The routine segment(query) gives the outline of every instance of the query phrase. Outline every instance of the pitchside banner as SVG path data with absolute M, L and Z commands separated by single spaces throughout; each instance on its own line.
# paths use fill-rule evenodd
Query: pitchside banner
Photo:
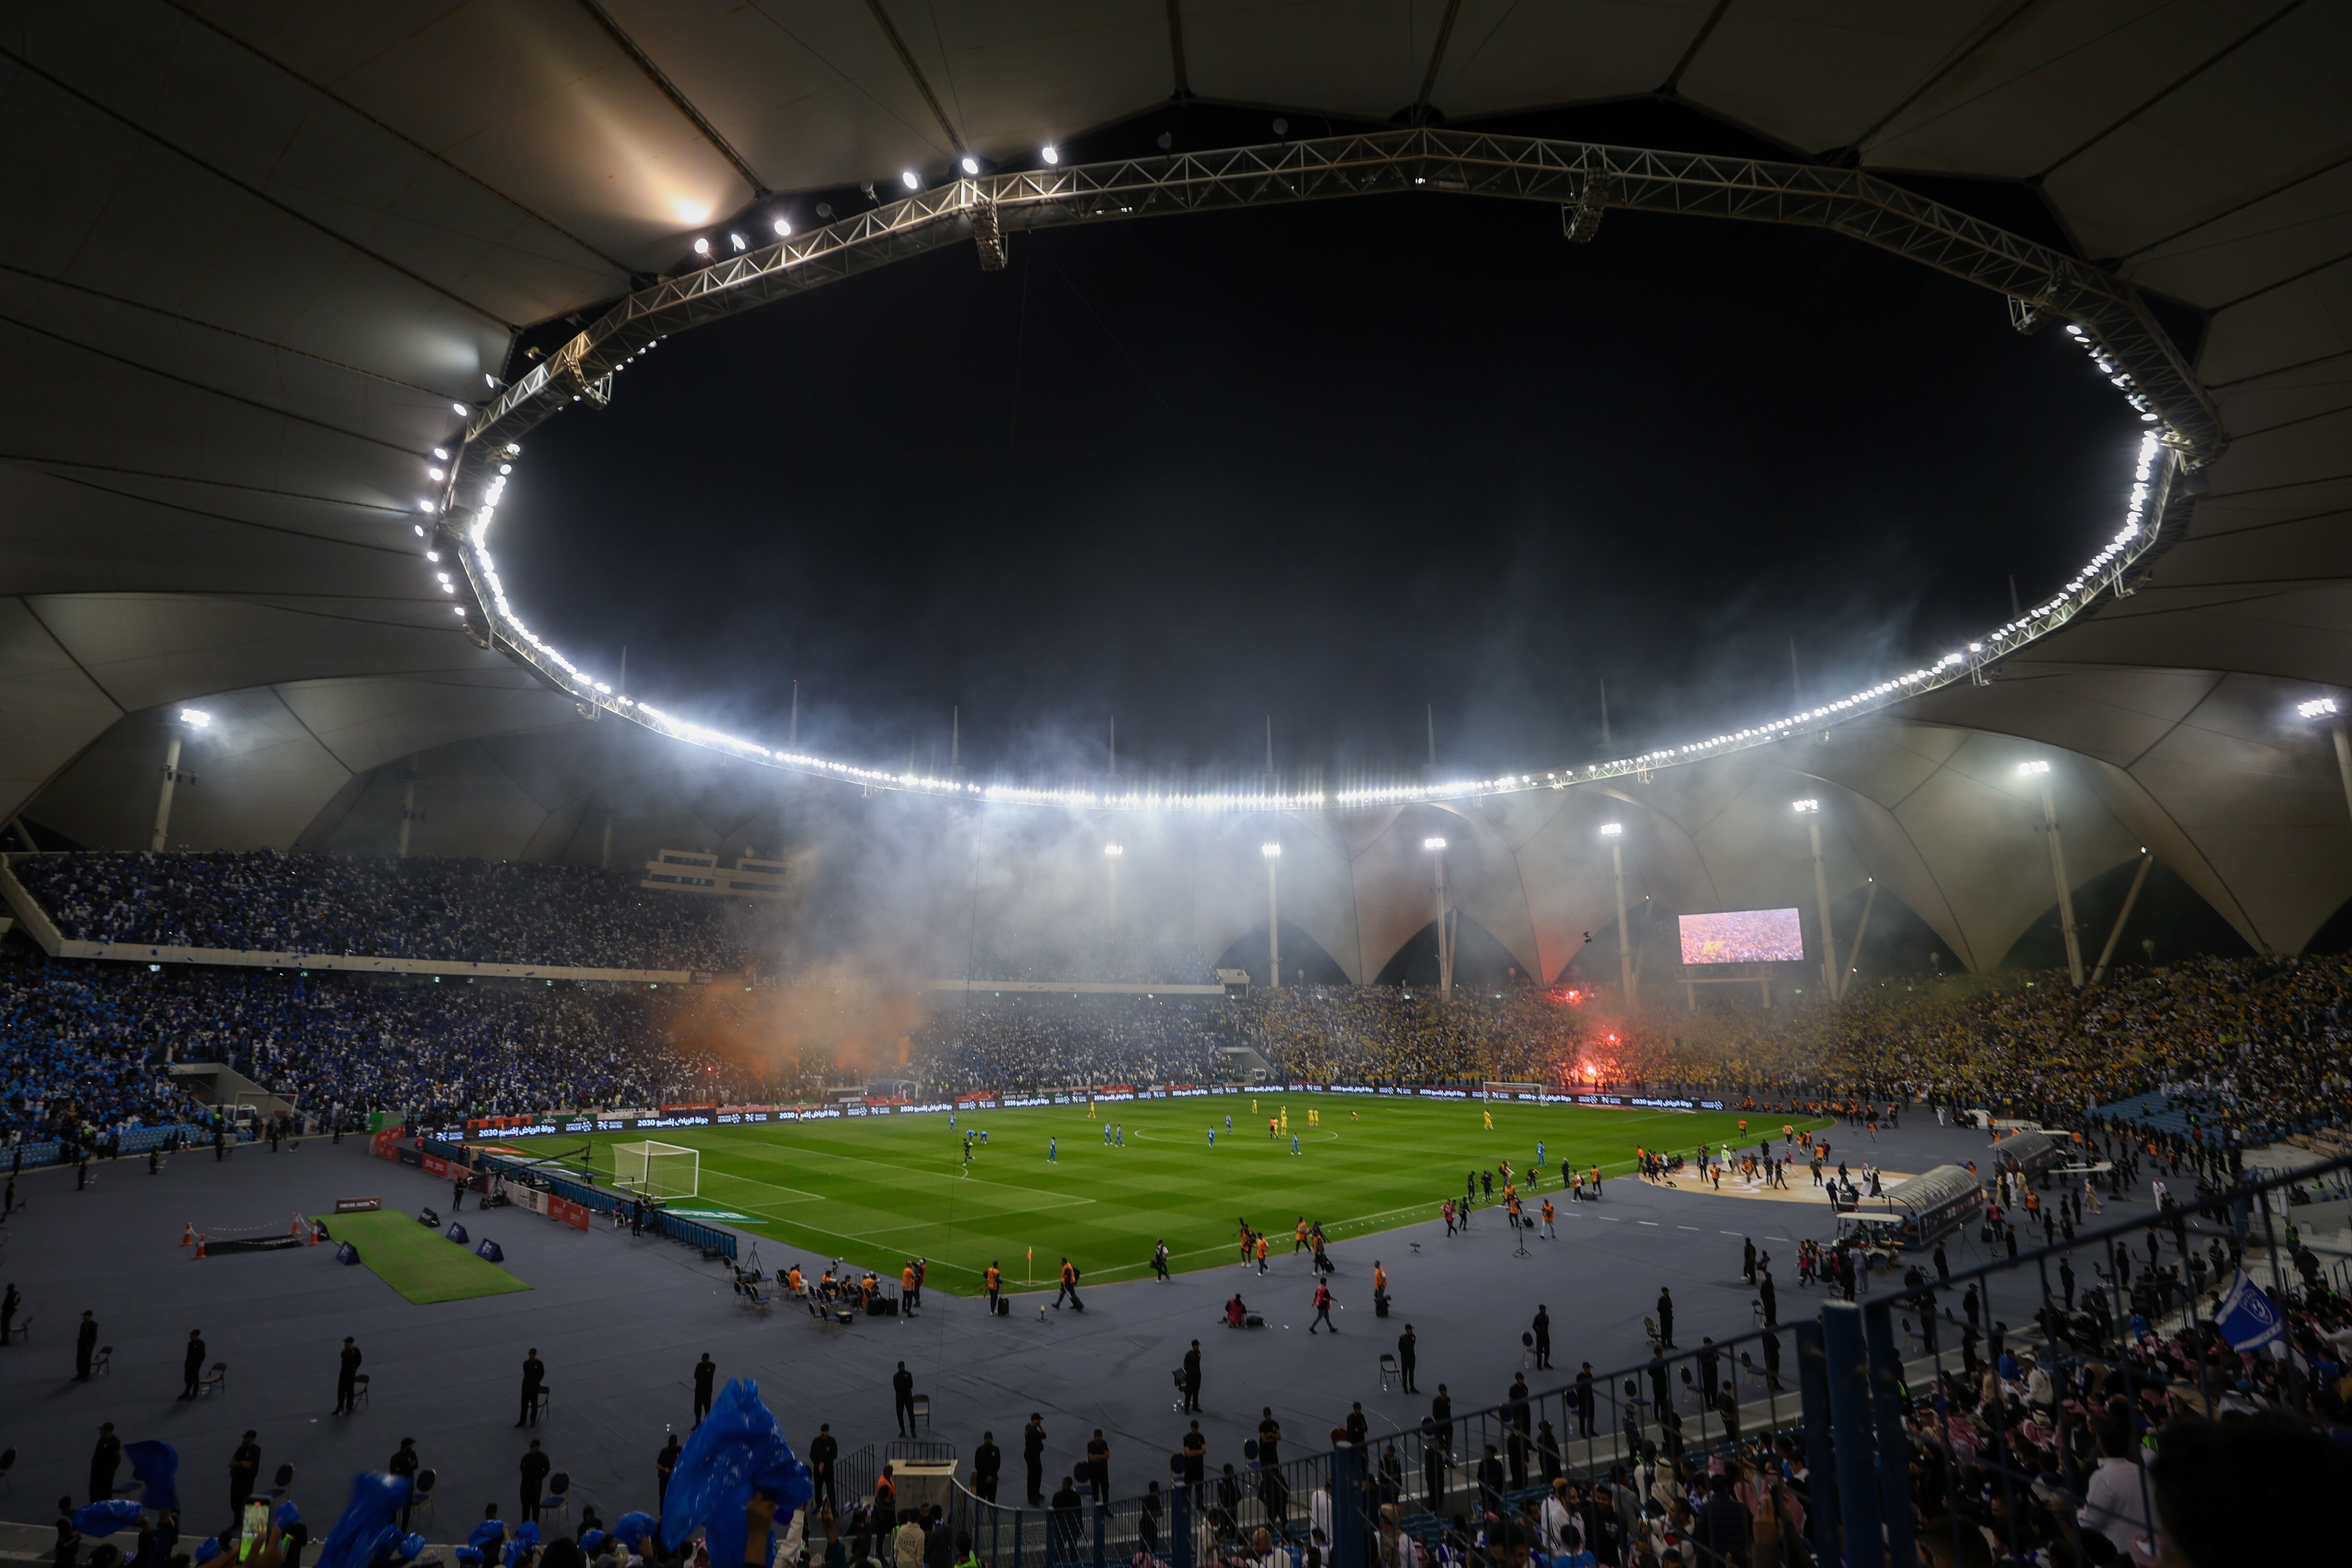
M 932 1101 L 868 1100 L 829 1106 L 670 1106 L 656 1110 L 583 1111 L 537 1119 L 501 1118 L 425 1131 L 423 1135 L 448 1142 L 621 1131 L 681 1130 L 712 1126 L 871 1119 L 896 1115 L 961 1113 L 1045 1106 L 1146 1101 L 1250 1094 L 1322 1093 L 1466 1101 L 1486 1100 L 1651 1110 L 1719 1111 L 1727 1109 L 1724 1100 L 1579 1092 L 1486 1092 L 1478 1089 L 1348 1083 L 1293 1083 L 1256 1086 L 1109 1086 L 1097 1090 L 1072 1089 L 967 1096 Z

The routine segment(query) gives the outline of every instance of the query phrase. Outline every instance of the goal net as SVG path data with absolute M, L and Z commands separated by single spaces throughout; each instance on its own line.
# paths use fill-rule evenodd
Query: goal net
M 614 1145 L 615 1185 L 640 1195 L 656 1199 L 689 1198 L 698 1195 L 698 1150 L 650 1141 Z
M 1482 1094 L 1486 1098 L 1515 1096 L 1533 1097 L 1544 1092 L 1544 1086 L 1537 1082 L 1524 1081 L 1486 1080 L 1482 1085 Z

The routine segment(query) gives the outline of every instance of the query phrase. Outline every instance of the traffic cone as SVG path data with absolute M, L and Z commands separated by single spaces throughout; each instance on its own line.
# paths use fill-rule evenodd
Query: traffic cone
M 323 1238 L 324 1226 L 314 1224 L 311 1229 L 310 1245 L 314 1247 L 320 1244 Z
M 289 1236 L 299 1238 L 301 1229 L 301 1219 L 298 1214 L 290 1222 Z
M 206 1258 L 205 1244 L 205 1238 L 200 1235 L 195 1237 L 195 1247 L 194 1260 L 203 1260 Z
M 192 1222 L 187 1222 L 184 1226 L 183 1239 L 180 1245 L 184 1247 L 194 1245 L 196 1239 Z

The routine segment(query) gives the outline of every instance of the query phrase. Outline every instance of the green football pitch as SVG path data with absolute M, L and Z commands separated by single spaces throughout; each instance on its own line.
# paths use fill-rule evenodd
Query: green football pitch
M 451 1242 L 436 1228 L 421 1226 L 405 1213 L 385 1211 L 310 1216 L 325 1225 L 334 1240 L 351 1242 L 359 1251 L 361 1263 L 414 1304 L 429 1304 L 531 1289 L 526 1282 L 477 1256 L 470 1246 Z
M 668 1206 L 763 1239 L 762 1262 L 779 1273 L 796 1259 L 814 1275 L 832 1258 L 876 1269 L 891 1282 L 908 1258 L 927 1258 L 929 1285 L 954 1294 L 975 1294 L 992 1260 L 1003 1267 L 1009 1289 L 1053 1283 L 1066 1254 L 1097 1284 L 1147 1275 L 1154 1240 L 1166 1239 L 1175 1269 L 1205 1268 L 1234 1258 L 1244 1217 L 1286 1250 L 1297 1217 L 1318 1221 L 1334 1240 L 1431 1219 L 1472 1170 L 1489 1171 L 1507 1159 L 1523 1182 L 1541 1140 L 1546 1146 L 1542 1192 L 1557 1192 L 1563 1161 L 1614 1181 L 1633 1171 L 1636 1146 L 1675 1152 L 1741 1142 L 1738 1115 L 1497 1103 L 1487 1130 L 1485 1103 L 1329 1095 L 1266 1094 L 1103 1104 L 1092 1118 L 1084 1105 L 965 1112 L 951 1132 L 946 1113 L 761 1126 L 607 1134 L 591 1138 L 593 1164 L 610 1173 L 614 1143 L 652 1141 L 699 1150 L 698 1194 Z M 963 1129 L 987 1131 L 967 1173 L 961 1157 Z M 1782 1118 L 1750 1116 L 1752 1135 L 1779 1137 Z M 1269 1138 L 1265 1122 L 1287 1109 L 1288 1132 Z M 1104 1143 L 1106 1123 L 1123 1131 L 1124 1144 Z

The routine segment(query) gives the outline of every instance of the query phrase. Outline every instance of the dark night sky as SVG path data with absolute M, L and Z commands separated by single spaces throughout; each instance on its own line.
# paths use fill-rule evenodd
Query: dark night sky
M 520 611 L 552 641 L 605 676 L 628 644 L 633 692 L 678 712 L 782 741 L 792 679 L 802 681 L 803 743 L 856 762 L 944 761 L 949 705 L 961 705 L 967 762 L 979 774 L 1062 775 L 1098 765 L 1104 721 L 1117 712 L 1123 763 L 1250 780 L 1269 711 L 1284 772 L 1401 769 L 1420 762 L 1424 702 L 1450 773 L 1582 763 L 1601 754 L 1597 679 L 1608 679 L 1618 754 L 1786 711 L 1794 636 L 1810 701 L 1928 659 L 2009 615 L 2008 574 L 2030 603 L 2105 542 L 2117 524 L 2140 425 L 2068 339 L 2011 332 L 2000 298 L 1822 232 L 1611 212 L 1594 245 L 1566 243 L 1556 207 L 1434 196 L 1390 196 L 1013 237 L 1011 268 L 987 276 L 961 245 L 672 340 L 622 375 L 612 408 L 566 414 L 533 437 L 492 541 Z

